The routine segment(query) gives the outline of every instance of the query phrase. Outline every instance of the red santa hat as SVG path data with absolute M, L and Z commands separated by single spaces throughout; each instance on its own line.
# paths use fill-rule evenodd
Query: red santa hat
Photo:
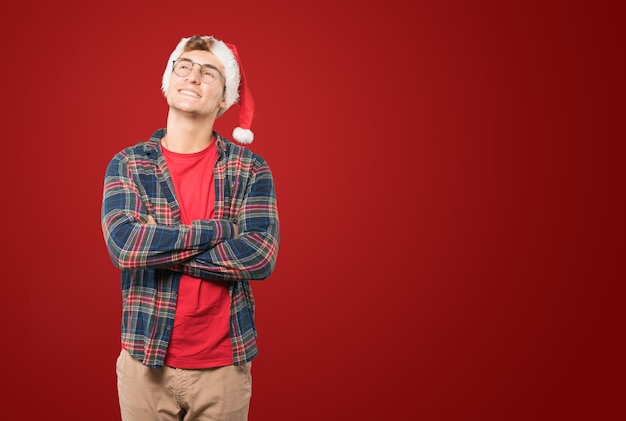
M 254 102 L 245 79 L 242 65 L 235 45 L 231 44 L 227 44 L 211 36 L 202 36 L 203 39 L 209 40 L 213 40 L 210 50 L 222 64 L 224 66 L 225 90 L 225 96 L 226 108 L 222 110 L 218 113 L 218 117 L 231 107 L 235 103 L 239 102 L 239 126 L 234 129 L 232 134 L 234 139 L 240 143 L 244 144 L 248 144 L 252 142 L 254 138 L 254 134 L 250 129 L 254 112 Z M 185 46 L 190 38 L 183 38 L 178 44 L 171 54 L 162 78 L 162 90 L 165 96 L 169 87 L 170 78 L 173 71 L 173 62 L 179 58 L 182 54 Z

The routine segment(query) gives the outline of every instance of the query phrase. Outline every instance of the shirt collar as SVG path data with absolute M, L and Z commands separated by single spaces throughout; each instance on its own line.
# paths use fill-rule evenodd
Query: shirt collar
M 145 144 L 145 150 L 148 155 L 154 152 L 161 152 L 160 147 L 161 140 L 165 136 L 167 132 L 165 128 L 161 128 L 156 130 L 150 138 Z M 217 144 L 216 143 L 218 154 L 221 159 L 227 148 L 226 144 L 226 140 L 218 133 L 214 131 L 213 133 L 215 137 Z

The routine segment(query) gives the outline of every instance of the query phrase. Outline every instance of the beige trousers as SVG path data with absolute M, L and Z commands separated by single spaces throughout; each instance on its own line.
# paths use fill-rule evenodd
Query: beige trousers
M 165 366 L 159 369 L 148 368 L 132 357 L 126 350 L 122 350 L 116 362 L 116 367 L 119 403 L 123 421 L 202 421 L 206 420 L 235 421 L 247 421 L 252 389 L 251 363 L 239 366 L 228 366 L 209 369 L 179 369 Z

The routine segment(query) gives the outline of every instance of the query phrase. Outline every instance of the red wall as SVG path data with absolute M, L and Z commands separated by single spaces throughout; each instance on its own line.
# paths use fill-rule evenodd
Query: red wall
M 167 108 L 160 91 L 160 77 L 170 53 L 183 35 L 212 34 L 238 46 L 257 106 L 252 149 L 267 159 L 275 174 L 283 237 L 276 271 L 269 280 L 255 284 L 260 355 L 255 361 L 251 421 L 401 420 L 626 420 L 624 161 L 624 7 L 610 2 L 552 1 L 334 2 L 113 2 L 20 3 L 3 12 L 2 165 L 4 262 L 3 293 L 5 386 L 13 391 L 3 398 L 21 419 L 118 420 L 114 364 L 119 349 L 120 277 L 107 256 L 99 224 L 102 180 L 106 164 L 116 151 L 147 138 L 165 123 Z M 236 107 L 219 120 L 217 129 L 228 137 L 236 121 Z

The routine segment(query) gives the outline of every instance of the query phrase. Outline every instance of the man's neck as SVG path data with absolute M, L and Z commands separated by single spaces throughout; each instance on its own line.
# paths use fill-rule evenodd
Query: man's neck
M 201 151 L 208 147 L 213 140 L 213 119 L 204 119 L 182 118 L 176 114 L 171 112 L 168 114 L 166 135 L 161 142 L 168 150 L 179 153 L 192 153 Z

